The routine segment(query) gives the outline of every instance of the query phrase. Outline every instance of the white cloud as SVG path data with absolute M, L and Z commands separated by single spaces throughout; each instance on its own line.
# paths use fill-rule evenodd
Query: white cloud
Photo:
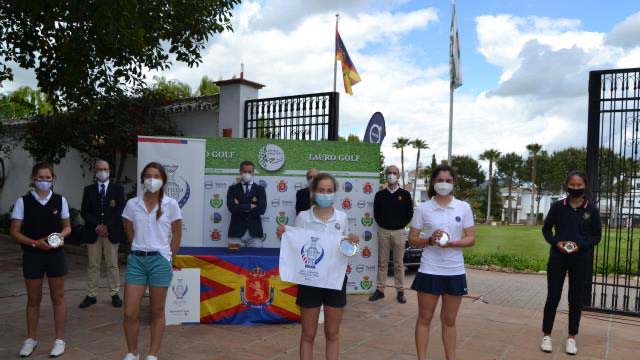
M 629 48 L 637 46 L 640 46 L 640 12 L 638 12 L 628 17 L 623 21 L 615 25 L 606 38 L 607 43 L 613 46 L 625 47 Z

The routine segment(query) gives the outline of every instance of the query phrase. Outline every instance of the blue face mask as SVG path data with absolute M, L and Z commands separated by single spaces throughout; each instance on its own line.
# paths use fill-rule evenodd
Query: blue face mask
M 322 208 L 326 208 L 332 206 L 334 200 L 335 194 L 333 193 L 329 193 L 331 194 L 315 194 L 315 202 Z

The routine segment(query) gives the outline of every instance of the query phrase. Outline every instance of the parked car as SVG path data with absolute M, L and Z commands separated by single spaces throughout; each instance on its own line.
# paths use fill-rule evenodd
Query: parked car
M 408 241 L 405 244 L 405 251 L 403 259 L 404 266 L 410 269 L 415 269 L 419 268 L 422 253 L 422 249 L 411 246 Z M 393 251 L 391 251 L 388 268 L 391 273 L 393 270 Z M 404 229 L 405 236 L 408 236 L 409 229 Z M 425 234 L 421 234 L 422 237 Z

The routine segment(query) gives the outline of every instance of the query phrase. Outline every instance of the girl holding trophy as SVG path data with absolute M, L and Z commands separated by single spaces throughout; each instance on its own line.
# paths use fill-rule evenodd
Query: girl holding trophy
M 140 303 L 147 287 L 149 287 L 150 303 L 152 315 L 150 349 L 146 360 L 156 360 L 165 326 L 165 302 L 167 291 L 172 279 L 172 260 L 179 248 L 182 234 L 182 216 L 178 202 L 164 193 L 168 175 L 160 163 L 152 162 L 145 166 L 139 178 L 144 188 L 144 193 L 128 201 L 123 212 L 125 234 L 131 243 L 131 250 L 127 260 L 127 267 L 125 276 L 124 313 L 124 328 L 128 351 L 124 360 L 139 360 L 138 337 Z
M 569 310 L 568 337 L 565 348 L 566 353 L 573 355 L 577 353 L 575 338 L 577 334 L 581 315 L 582 299 L 585 282 L 591 274 L 592 249 L 599 243 L 601 236 L 601 221 L 598 209 L 585 195 L 588 190 L 588 180 L 584 173 L 577 171 L 573 171 L 566 177 L 565 184 L 568 197 L 553 203 L 545 219 L 542 232 L 546 241 L 551 245 L 547 269 L 548 294 L 544 310 L 542 331 L 544 335 L 540 347 L 543 352 L 552 352 L 551 334 L 557 307 L 561 297 L 565 276 L 569 274 L 569 290 L 568 294 Z
M 462 296 L 467 294 L 467 288 L 462 248 L 473 246 L 475 242 L 475 231 L 472 211 L 468 203 L 456 199 L 453 195 L 455 173 L 453 167 L 441 165 L 433 169 L 430 178 L 428 194 L 431 200 L 417 205 L 411 225 L 408 242 L 413 246 L 423 248 L 420 267 L 411 288 L 417 291 L 419 311 L 415 329 L 415 337 L 418 360 L 426 360 L 430 324 L 439 299 L 442 298 L 442 303 L 440 316 L 442 327 L 442 336 L 447 360 L 456 358 L 456 320 Z M 420 232 L 425 231 L 426 236 Z
M 31 179 L 35 188 L 25 195 L 17 199 L 11 217 L 10 234 L 13 239 L 21 245 L 23 253 L 23 274 L 27 291 L 27 327 L 28 337 L 24 342 L 18 354 L 22 357 L 29 357 L 37 346 L 37 332 L 43 280 L 46 274 L 50 290 L 50 297 L 53 305 L 55 330 L 55 339 L 53 347 L 50 352 L 51 357 L 61 356 L 65 352 L 64 325 L 66 317 L 66 307 L 64 301 L 64 277 L 68 271 L 68 267 L 63 248 L 64 243 L 63 239 L 71 234 L 68 203 L 64 197 L 51 191 L 56 178 L 53 167 L 49 163 L 41 162 L 33 165 Z
M 331 360 L 339 359 L 339 330 L 344 308 L 346 304 L 346 274 L 341 290 L 335 290 L 303 285 L 299 285 L 296 303 L 300 306 L 302 331 L 300 342 L 300 360 L 310 360 L 313 356 L 313 349 L 321 307 L 324 307 L 324 330 L 326 342 L 326 359 Z M 351 248 L 355 250 L 359 239 L 357 235 L 349 235 L 347 214 L 333 207 L 335 194 L 337 190 L 337 181 L 332 175 L 325 173 L 320 173 L 313 180 L 310 187 L 311 195 L 311 209 L 299 213 L 296 219 L 295 227 L 303 228 L 322 232 L 333 231 L 339 231 L 345 238 L 343 242 L 351 244 Z M 280 225 L 275 233 L 280 238 L 285 231 L 285 225 Z

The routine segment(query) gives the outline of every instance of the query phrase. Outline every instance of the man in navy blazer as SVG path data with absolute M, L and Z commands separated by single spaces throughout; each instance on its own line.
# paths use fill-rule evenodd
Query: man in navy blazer
M 228 248 L 236 250 L 242 246 L 247 247 L 258 247 L 262 240 L 263 234 L 261 215 L 265 213 L 267 205 L 266 193 L 264 188 L 253 181 L 253 176 L 255 172 L 255 166 L 251 161 L 245 160 L 240 165 L 240 169 L 241 181 L 229 187 L 227 194 L 227 205 L 228 209 L 231 213 L 231 219 L 228 234 Z
M 117 307 L 122 307 L 122 301 L 119 295 L 120 279 L 118 264 L 118 248 L 120 243 L 124 243 L 124 234 L 122 214 L 126 203 L 123 186 L 109 181 L 110 171 L 110 165 L 106 160 L 97 159 L 94 164 L 96 182 L 84 188 L 81 210 L 81 215 L 85 223 L 82 236 L 88 250 L 88 268 L 87 295 L 78 307 L 85 308 L 96 303 L 96 294 L 99 284 L 101 260 L 104 255 L 112 306 Z

